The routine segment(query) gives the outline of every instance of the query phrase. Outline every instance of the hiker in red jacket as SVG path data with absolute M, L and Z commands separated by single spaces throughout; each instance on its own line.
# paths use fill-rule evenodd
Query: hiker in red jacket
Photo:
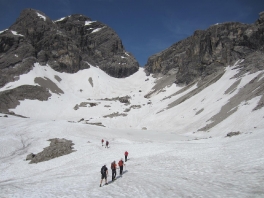
M 125 163 L 127 161 L 128 153 L 126 150 L 124 154 L 125 156 Z
M 121 159 L 118 163 L 120 170 L 120 176 L 122 176 L 123 170 L 123 165 L 125 165 L 122 159 L 121 157 Z
M 104 148 L 108 148 L 109 143 L 110 142 L 106 141 L 106 147 Z
M 114 181 L 116 177 L 116 168 L 117 166 L 116 161 L 114 161 L 111 163 L 112 175 L 112 181 Z
M 103 138 L 101 141 L 102 142 L 102 146 L 103 146 L 104 140 Z

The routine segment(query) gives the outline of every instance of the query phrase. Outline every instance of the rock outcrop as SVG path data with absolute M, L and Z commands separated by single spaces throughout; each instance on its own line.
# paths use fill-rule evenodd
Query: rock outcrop
M 39 86 L 23 85 L 13 89 L 8 90 L 1 92 L 0 93 L 0 112 L 3 113 L 13 113 L 8 111 L 10 110 L 8 109 L 13 109 L 21 103 L 19 101 L 27 99 L 34 100 L 47 101 L 48 99 L 51 95 L 47 89 L 43 87 Z
M 81 50 L 82 54 L 81 56 L 83 61 L 91 63 L 93 65 L 97 65 L 103 70 L 110 75 L 114 77 L 126 77 L 134 73 L 138 70 L 139 65 L 135 59 L 130 53 L 126 52 L 122 43 L 122 42 L 118 36 L 111 28 L 100 22 L 96 21 L 91 21 L 91 19 L 86 17 L 82 15 L 72 15 L 56 22 L 60 30 L 64 30 L 71 39 L 75 40 L 78 47 Z
M 75 14 L 53 22 L 50 18 L 40 11 L 31 9 L 27 9 L 22 11 L 19 17 L 12 26 L 0 34 L 0 87 L 4 86 L 7 82 L 14 81 L 20 75 L 30 71 L 34 63 L 38 62 L 43 65 L 48 64 L 56 71 L 63 72 L 73 73 L 83 69 L 89 68 L 91 64 L 99 67 L 111 76 L 119 78 L 128 76 L 138 71 L 139 65 L 133 55 L 125 51 L 124 47 L 120 39 L 113 29 L 102 23 L 97 21 L 93 21 L 89 18 L 85 16 Z
M 62 139 L 56 138 L 53 139 L 47 140 L 50 141 L 50 146 L 45 148 L 44 149 L 43 151 L 37 154 L 33 154 L 33 153 L 27 155 L 26 160 L 30 160 L 30 164 L 35 163 L 37 163 L 50 160 L 61 156 L 69 154 L 75 151 L 73 148 L 74 142 L 73 144 L 71 140 L 67 140 L 63 138 Z
M 150 57 L 145 67 L 145 70 L 148 74 L 153 73 L 158 73 L 167 74 L 172 69 L 178 69 L 175 78 L 175 82 L 179 84 L 188 84 L 198 79 L 202 79 L 214 73 L 221 72 L 227 65 L 231 64 L 240 59 L 244 59 L 247 64 L 241 64 L 242 71 L 248 71 L 256 69 L 264 69 L 263 55 L 264 49 L 264 12 L 261 12 L 258 20 L 253 24 L 244 24 L 236 22 L 232 22 L 220 24 L 216 24 L 210 27 L 206 30 L 196 30 L 193 35 L 181 41 L 174 44 L 167 49 Z

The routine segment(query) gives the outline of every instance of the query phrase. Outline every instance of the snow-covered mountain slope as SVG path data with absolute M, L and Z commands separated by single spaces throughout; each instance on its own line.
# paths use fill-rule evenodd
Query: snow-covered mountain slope
M 29 100 L 20 101 L 20 104 L 15 109 L 11 109 L 14 113 L 35 119 L 48 120 L 65 120 L 75 122 L 82 120 L 82 123 L 100 123 L 108 128 L 131 129 L 129 128 L 168 131 L 181 134 L 202 131 L 213 132 L 221 131 L 224 134 L 231 131 L 244 130 L 246 131 L 258 126 L 262 123 L 263 117 L 263 108 L 253 111 L 253 109 L 257 106 L 261 96 L 256 95 L 250 96 L 243 90 L 243 94 L 248 96 L 236 98 L 242 90 L 256 78 L 259 83 L 261 83 L 264 72 L 261 71 L 240 77 L 234 77 L 238 72 L 237 65 L 228 67 L 216 82 L 199 91 L 195 92 L 199 87 L 195 83 L 187 88 L 178 86 L 172 83 L 153 92 L 154 87 L 159 80 L 150 76 L 148 78 L 142 69 L 130 77 L 119 79 L 111 77 L 98 68 L 93 66 L 89 69 L 80 71 L 76 74 L 60 73 L 55 71 L 48 66 L 41 66 L 36 63 L 34 69 L 27 74 L 21 75 L 19 80 L 8 84 L 0 90 L 1 91 L 12 89 L 21 85 L 40 85 L 46 88 L 52 95 L 47 101 Z M 250 92 L 260 88 L 260 85 L 257 84 Z M 209 125 L 215 121 L 215 125 L 205 128 Z M 124 102 L 118 99 L 126 97 Z M 245 115 L 251 115 L 245 119 Z M 145 96 L 152 92 L 150 96 Z
M 0 92 L 13 89 L 22 85 L 39 85 L 48 89 L 52 96 L 47 101 L 31 100 L 20 101 L 19 105 L 10 111 L 29 118 L 0 114 L 0 197 L 154 197 L 263 197 L 264 159 L 264 144 L 263 125 L 264 110 L 261 105 L 262 97 L 263 72 L 249 73 L 243 76 L 235 76 L 239 71 L 239 61 L 233 66 L 226 67 L 225 72 L 203 85 L 198 83 L 183 87 L 174 84 L 169 74 L 158 79 L 151 76 L 146 76 L 142 68 L 130 77 L 120 79 L 112 78 L 96 67 L 91 66 L 89 69 L 80 71 L 74 74 L 60 73 L 53 70 L 48 66 L 42 66 L 35 64 L 34 68 L 27 74 L 20 76 L 19 80 L 8 84 L 0 89 Z M 41 152 L 43 148 L 48 146 L 50 138 L 64 138 L 73 141 L 76 152 L 36 164 L 29 164 L 25 159 L 28 154 Z M 130 158 L 126 164 L 125 174 L 109 185 L 99 188 L 101 167 L 105 162 L 110 170 L 111 161 L 120 159 L 127 149 Z M 101 138 L 110 141 L 110 148 L 101 147 Z M 240 132 L 238 136 L 226 137 L 228 132 Z M 111 170 L 107 179 L 111 180 Z

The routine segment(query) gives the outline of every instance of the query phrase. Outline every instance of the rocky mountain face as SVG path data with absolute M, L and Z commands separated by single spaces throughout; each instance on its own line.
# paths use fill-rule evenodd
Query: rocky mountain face
M 200 79 L 206 79 L 210 76 L 221 73 L 226 66 L 240 59 L 244 59 L 244 64 L 241 64 L 241 72 L 255 71 L 264 69 L 264 12 L 259 13 L 259 19 L 253 24 L 245 24 L 234 22 L 213 25 L 206 30 L 196 30 L 193 35 L 181 41 L 174 44 L 167 49 L 150 57 L 145 67 L 145 70 L 148 74 L 153 73 L 159 73 L 166 74 L 173 69 L 176 73 L 175 80 L 176 84 L 189 84 Z
M 97 21 L 93 21 L 88 17 L 81 15 L 72 15 L 61 19 L 57 21 L 53 21 L 41 11 L 31 9 L 27 9 L 22 11 L 19 17 L 11 27 L 0 33 L 0 87 L 3 87 L 7 82 L 14 81 L 20 75 L 26 73 L 32 69 L 34 63 L 38 62 L 43 65 L 48 64 L 56 71 L 63 72 L 74 73 L 82 69 L 89 68 L 91 64 L 99 67 L 111 76 L 119 78 L 128 76 L 138 71 L 139 65 L 133 55 L 125 51 L 124 47 L 120 39 L 113 29 L 102 23 Z

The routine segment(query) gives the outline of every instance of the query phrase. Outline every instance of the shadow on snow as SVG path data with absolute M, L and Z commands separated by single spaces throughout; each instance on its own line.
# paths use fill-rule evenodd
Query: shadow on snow
M 120 175 L 115 178 L 115 180 L 122 178 L 123 175 L 129 171 L 127 170 L 123 171 L 122 177 L 121 175 Z M 108 182 L 108 185 L 112 183 L 113 183 L 115 182 L 111 180 L 111 181 Z

